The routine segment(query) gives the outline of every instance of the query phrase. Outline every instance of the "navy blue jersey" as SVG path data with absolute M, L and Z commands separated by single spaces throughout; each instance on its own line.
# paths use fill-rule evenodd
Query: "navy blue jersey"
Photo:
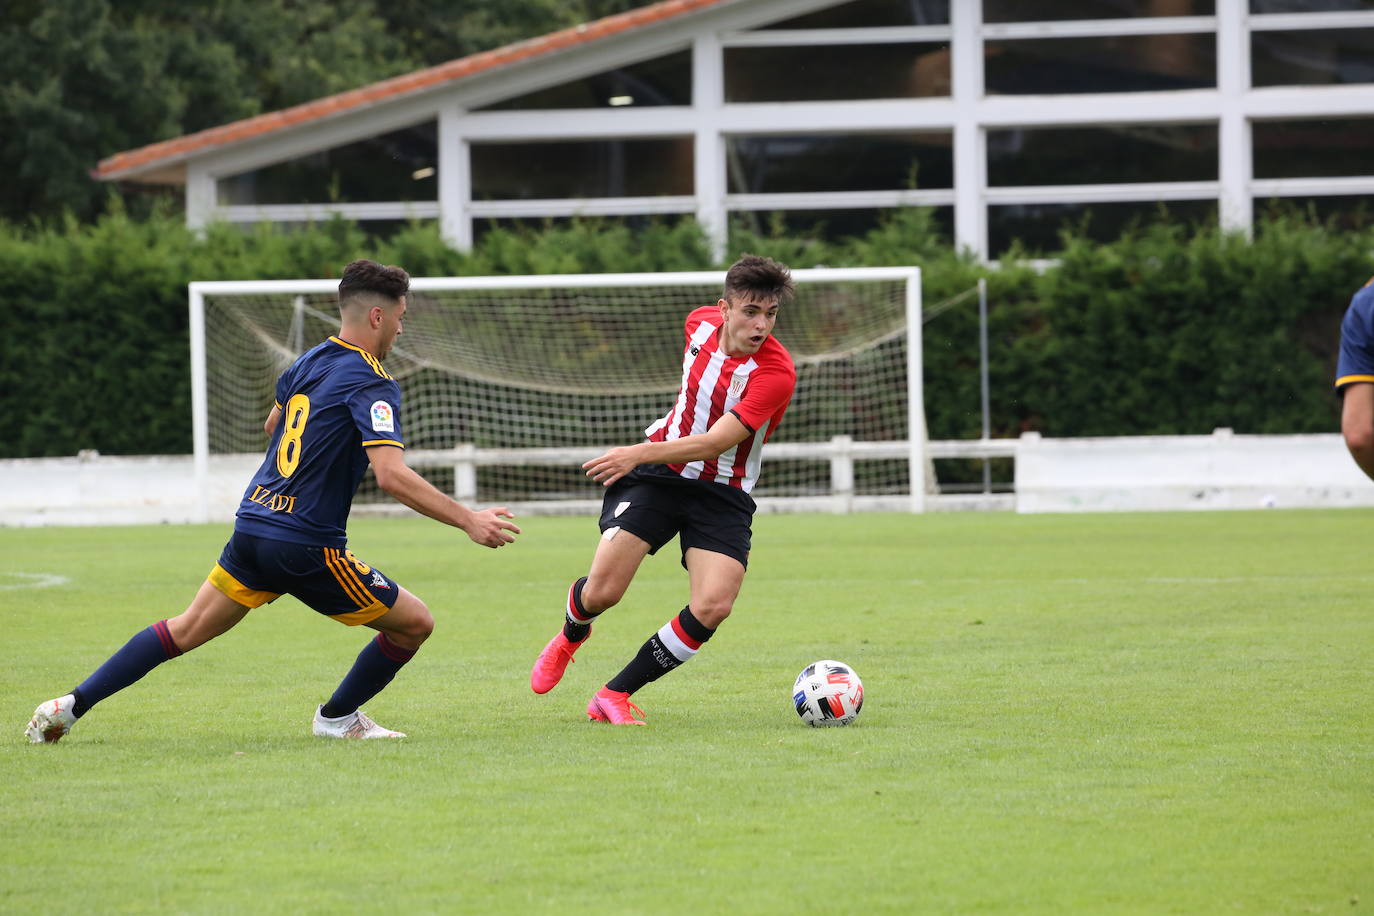
M 399 421 L 400 388 L 374 355 L 333 336 L 301 356 L 278 378 L 275 402 L 282 412 L 263 462 L 247 488 L 237 514 L 235 530 L 254 536 L 317 546 L 342 548 L 346 543 L 346 523 L 354 494 L 369 464 L 365 449 L 373 445 L 404 447 Z
M 1374 382 L 1374 279 L 1372 279 L 1354 295 L 1343 320 L 1341 331 L 1341 342 L 1335 384 L 1338 389 L 1346 385 L 1357 382 Z

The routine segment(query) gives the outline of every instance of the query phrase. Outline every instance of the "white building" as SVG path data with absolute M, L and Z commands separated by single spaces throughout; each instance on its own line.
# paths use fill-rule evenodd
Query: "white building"
M 501 221 L 583 215 L 693 214 L 722 249 L 732 221 L 783 211 L 798 222 L 825 219 L 836 231 L 867 228 L 885 208 L 932 205 L 960 245 L 993 258 L 1015 237 L 1047 241 L 1063 220 L 1087 211 L 1104 231 L 1165 202 L 1175 217 L 1218 216 L 1228 226 L 1245 227 L 1276 198 L 1297 199 L 1324 213 L 1347 213 L 1374 189 L 1374 3 L 1368 0 L 735 0 L 670 0 L 295 107 L 111 156 L 95 170 L 100 179 L 185 185 L 187 221 L 306 221 L 337 213 L 381 230 L 389 220 L 436 220 L 451 243 L 467 248 L 484 227 Z

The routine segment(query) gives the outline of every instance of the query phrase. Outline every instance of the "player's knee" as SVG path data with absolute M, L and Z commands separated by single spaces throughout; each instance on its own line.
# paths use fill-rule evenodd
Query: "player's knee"
M 196 648 L 218 635 L 209 631 L 202 619 L 195 614 L 191 608 L 166 621 L 168 633 L 177 647 L 183 654 Z
M 410 632 L 412 637 L 422 642 L 432 634 L 435 624 L 434 618 L 427 607 L 421 604 L 414 618 Z
M 705 626 L 711 629 L 715 629 L 730 615 L 732 608 L 732 602 L 728 600 L 709 600 L 693 601 L 690 607 L 691 613 Z
M 408 595 L 403 614 L 387 619 L 385 629 L 396 638 L 396 643 L 409 648 L 419 648 L 420 643 L 430 638 L 429 634 L 434 632 L 434 616 L 424 602 L 413 595 Z
M 625 586 L 609 585 L 589 578 L 580 594 L 579 599 L 583 608 L 593 614 L 598 614 L 616 605 L 624 595 Z

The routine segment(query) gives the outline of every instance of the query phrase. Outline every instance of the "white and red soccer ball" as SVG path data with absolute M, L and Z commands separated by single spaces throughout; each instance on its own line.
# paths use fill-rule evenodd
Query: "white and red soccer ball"
M 863 704 L 864 688 L 858 675 L 849 665 L 833 660 L 821 660 L 805 667 L 797 677 L 793 689 L 793 703 L 800 718 L 812 727 L 849 725 L 858 716 Z

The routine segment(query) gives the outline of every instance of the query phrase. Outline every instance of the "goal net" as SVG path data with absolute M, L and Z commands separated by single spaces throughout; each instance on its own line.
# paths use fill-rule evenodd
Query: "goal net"
M 602 487 L 587 480 L 579 465 L 606 447 L 642 441 L 645 427 L 669 410 L 680 381 L 683 324 L 688 311 L 720 298 L 724 272 L 413 279 L 404 332 L 385 362 L 404 392 L 400 417 L 410 465 L 464 502 L 519 505 L 530 511 L 584 511 L 599 504 Z M 775 332 L 797 362 L 797 389 L 784 420 L 765 450 L 764 472 L 754 494 L 762 507 L 921 509 L 928 482 L 920 377 L 919 272 L 916 268 L 795 270 L 796 300 L 780 312 Z M 261 425 L 272 403 L 276 378 L 298 355 L 338 331 L 337 281 L 193 282 L 191 304 L 194 433 L 198 478 L 204 478 L 210 455 L 261 454 L 267 442 Z M 354 505 L 386 501 L 368 477 Z

